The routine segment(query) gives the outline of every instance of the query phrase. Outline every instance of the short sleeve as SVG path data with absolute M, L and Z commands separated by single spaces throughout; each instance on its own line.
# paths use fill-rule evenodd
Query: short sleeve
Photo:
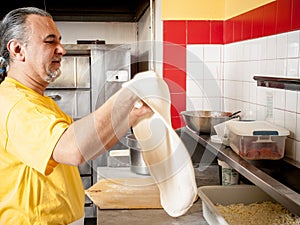
M 45 98 L 43 102 L 37 102 L 40 104 L 26 100 L 26 99 L 17 103 L 11 110 L 8 116 L 7 125 L 7 131 L 8 135 L 7 142 L 7 151 L 16 157 L 25 164 L 35 169 L 45 175 L 49 175 L 53 170 L 57 164 L 55 161 L 51 160 L 51 156 L 56 145 L 59 139 L 72 122 L 72 119 L 60 110 L 54 101 Z

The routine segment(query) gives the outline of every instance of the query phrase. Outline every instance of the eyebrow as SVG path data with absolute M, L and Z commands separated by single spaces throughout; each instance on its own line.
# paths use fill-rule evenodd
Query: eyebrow
M 48 39 L 49 38 L 54 38 L 58 37 L 54 34 L 49 34 L 51 35 L 47 35 L 44 40 Z M 59 36 L 59 40 L 63 39 L 61 38 L 63 37 Z

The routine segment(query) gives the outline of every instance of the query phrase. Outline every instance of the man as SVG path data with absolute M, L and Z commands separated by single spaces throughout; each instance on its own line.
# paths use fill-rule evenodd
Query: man
M 31 7 L 14 9 L 4 17 L 0 26 L 0 80 L 3 80 L 0 86 L 0 180 L 0 224 L 11 225 L 44 225 L 69 224 L 84 217 L 84 191 L 77 166 L 86 161 L 97 156 L 114 145 L 121 136 L 135 123 L 141 118 L 151 115 L 152 111 L 145 105 L 139 108 L 132 107 L 139 98 L 126 88 L 122 88 L 97 110 L 89 115 L 75 122 L 69 116 L 62 112 L 52 99 L 43 94 L 48 84 L 60 76 L 60 65 L 62 57 L 66 52 L 61 43 L 61 36 L 51 16 L 45 11 Z

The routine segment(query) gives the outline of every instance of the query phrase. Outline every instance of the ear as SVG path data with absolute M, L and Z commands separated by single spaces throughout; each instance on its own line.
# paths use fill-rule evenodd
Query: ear
M 25 60 L 24 48 L 24 44 L 17 40 L 13 39 L 9 41 L 7 45 L 7 48 L 10 53 L 11 57 L 16 60 L 23 61 Z

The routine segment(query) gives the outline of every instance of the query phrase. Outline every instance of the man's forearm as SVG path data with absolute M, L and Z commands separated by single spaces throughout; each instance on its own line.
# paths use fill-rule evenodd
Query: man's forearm
M 130 127 L 139 117 L 133 113 L 130 114 L 134 104 L 138 99 L 138 97 L 126 88 L 122 88 L 113 96 L 94 112 L 75 122 L 67 129 L 60 139 L 53 153 L 53 157 L 55 161 L 73 165 L 77 165 L 83 162 L 96 157 L 117 143 L 117 142 L 126 132 Z

